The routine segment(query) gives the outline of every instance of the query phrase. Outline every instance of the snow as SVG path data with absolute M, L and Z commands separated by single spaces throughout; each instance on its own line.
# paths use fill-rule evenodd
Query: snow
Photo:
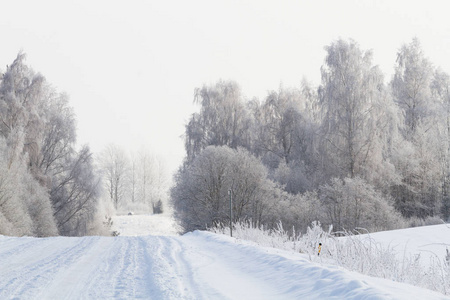
M 172 236 L 176 235 L 180 232 L 180 228 L 175 223 L 169 214 L 157 214 L 153 215 L 149 214 L 145 214 L 143 215 L 130 215 L 114 216 L 113 221 L 112 230 L 119 232 L 121 236 L 134 236 L 157 235 L 167 235 Z
M 437 260 L 444 261 L 446 254 L 446 249 L 450 249 L 450 226 L 447 224 L 442 224 L 440 225 L 436 225 L 396 230 L 373 233 L 368 235 L 363 235 L 363 237 L 369 237 L 385 247 L 390 247 L 394 249 L 399 259 L 414 257 L 420 257 L 420 260 L 424 266 L 428 266 L 431 260 Z
M 50 238 L 10 237 L 0 236 L 0 299 L 216 299 L 450 299 L 440 294 L 413 286 L 365 276 L 323 263 L 312 263 L 302 254 L 257 246 L 251 243 L 222 235 L 198 231 L 181 236 L 175 235 L 176 227 L 164 216 L 122 216 L 114 218 L 115 228 L 122 231 L 119 237 L 83 237 L 77 238 L 55 237 Z M 408 243 L 413 244 L 413 233 Z M 426 244 L 437 244 L 426 239 Z M 390 239 L 394 234 L 387 234 Z

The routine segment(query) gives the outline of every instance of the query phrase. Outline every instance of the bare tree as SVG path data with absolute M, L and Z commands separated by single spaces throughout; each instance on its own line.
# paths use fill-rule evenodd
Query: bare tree
M 136 181 L 137 185 L 137 201 L 148 205 L 153 213 L 161 213 L 163 209 L 162 207 L 166 197 L 167 197 L 167 174 L 165 174 L 165 167 L 161 159 L 147 151 L 149 150 L 142 148 L 137 155 Z
M 117 209 L 121 203 L 126 201 L 125 199 L 127 192 L 128 186 L 129 164 L 127 156 L 124 150 L 118 146 L 111 144 L 105 148 L 101 154 L 100 162 L 105 186 L 111 201 Z

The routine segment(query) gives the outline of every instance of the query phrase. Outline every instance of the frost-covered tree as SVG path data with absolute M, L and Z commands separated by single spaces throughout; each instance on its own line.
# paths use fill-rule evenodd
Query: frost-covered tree
M 314 156 L 316 131 L 318 127 L 314 119 L 314 103 L 317 99 L 315 94 L 311 92 L 308 85 L 304 83 L 301 89 L 291 89 L 280 87 L 279 91 L 271 91 L 262 103 L 256 100 L 249 101 L 248 108 L 253 116 L 251 152 L 256 154 L 269 169 L 271 178 L 283 185 L 287 191 L 294 193 L 302 192 L 312 187 L 312 170 L 317 168 Z
M 283 160 L 286 164 L 290 163 L 292 150 L 295 143 L 296 134 L 301 118 L 300 110 L 302 105 L 302 97 L 299 91 L 280 88 L 278 92 L 274 91 L 270 92 L 262 106 L 262 113 L 263 123 L 257 144 L 264 152 L 268 152 Z
M 45 79 L 40 74 L 36 74 L 24 64 L 25 54 L 20 53 L 12 65 L 8 67 L 1 79 L 0 88 L 0 132 L 3 145 L 2 150 L 3 163 L 2 172 L 3 182 L 8 184 L 4 185 L 4 195 L 10 195 L 4 198 L 2 215 L 8 220 L 12 220 L 13 230 L 4 234 L 20 235 L 24 234 L 42 236 L 53 235 L 57 233 L 47 189 L 38 182 L 40 173 L 34 163 L 41 150 L 41 141 L 44 130 L 45 116 L 42 107 L 46 99 L 46 88 Z
M 43 76 L 35 73 L 25 63 L 25 54 L 20 53 L 1 78 L 0 85 L 0 137 L 4 146 L 2 151 L 3 163 L 2 170 L 4 182 L 8 182 L 7 187 L 14 190 L 13 194 L 5 190 L 4 205 L 0 210 L 5 222 L 0 222 L 8 227 L 8 222 L 13 225 L 14 230 L 6 230 L 5 234 L 45 236 L 59 234 L 76 235 L 85 234 L 87 228 L 97 200 L 97 193 L 93 191 L 88 201 L 83 195 L 89 189 L 87 184 L 72 184 L 76 181 L 81 182 L 81 172 L 75 171 L 82 167 L 85 174 L 94 172 L 93 166 L 84 159 L 89 151 L 84 149 L 77 153 L 75 149 L 75 117 L 67 101 L 67 96 L 58 93 L 48 84 Z M 76 217 L 78 224 L 67 227 Z M 95 178 L 86 178 L 82 180 L 95 182 Z M 78 214 L 81 210 L 90 211 L 88 213 Z M 11 223 L 12 219 L 17 220 Z
M 210 145 L 214 145 L 218 146 L 225 145 L 232 148 L 236 148 L 239 146 L 245 146 L 249 141 L 248 130 L 250 123 L 245 106 L 242 99 L 240 87 L 235 82 L 229 81 L 219 81 L 215 85 L 209 86 L 204 86 L 195 90 L 195 98 L 194 102 L 201 106 L 199 113 L 194 113 L 186 126 L 185 137 L 185 147 L 187 154 L 187 159 L 191 160 L 205 148 Z
M 136 170 L 136 182 L 137 186 L 136 190 L 137 194 L 137 201 L 143 203 L 149 207 L 152 213 L 161 213 L 163 204 L 166 200 L 167 184 L 167 176 L 165 173 L 165 168 L 162 159 L 158 158 L 150 153 L 148 150 L 142 149 L 136 156 L 137 167 Z
M 44 116 L 42 110 L 42 105 L 45 99 L 45 80 L 43 76 L 35 73 L 24 63 L 26 55 L 20 52 L 14 62 L 7 69 L 1 78 L 0 91 L 0 133 L 6 140 L 10 153 L 10 165 L 15 160 L 19 159 L 23 152 L 27 152 L 31 163 L 40 151 L 40 145 L 39 141 L 42 135 L 43 130 Z
M 2 137 L 0 140 L 0 219 L 0 234 L 9 235 L 32 235 L 32 221 L 30 216 L 27 211 L 27 207 L 22 196 L 24 192 L 24 187 L 21 180 L 23 176 L 23 166 L 21 161 L 16 159 L 11 160 L 10 156 L 5 139 Z
M 424 121 L 424 119 L 430 115 L 433 107 L 430 87 L 433 77 L 433 67 L 422 51 L 419 40 L 415 37 L 410 44 L 402 46 L 397 55 L 397 63 L 395 67 L 395 73 L 391 83 L 394 99 L 401 109 L 404 115 L 405 121 L 405 137 L 410 140 L 419 123 Z
M 23 156 L 18 159 L 10 160 L 11 152 L 8 152 L 4 138 L 0 138 L 0 220 L 0 234 L 13 235 L 49 236 L 59 234 L 54 220 L 52 207 L 50 202 L 47 188 L 39 184 L 39 183 L 28 170 L 26 156 Z
M 368 157 L 377 136 L 377 122 L 376 107 L 381 105 L 381 101 L 386 97 L 383 91 L 383 76 L 378 67 L 372 65 L 372 51 L 362 51 L 355 41 L 345 41 L 341 39 L 324 48 L 327 52 L 324 65 L 321 70 L 322 74 L 322 84 L 318 91 L 322 107 L 323 121 L 323 147 L 327 150 L 329 167 L 335 168 L 338 176 L 347 176 L 352 178 L 361 174 L 367 163 Z
M 33 235 L 38 237 L 58 235 L 59 231 L 57 225 L 57 221 L 54 216 L 52 205 L 48 198 L 50 198 L 48 188 L 42 185 L 28 172 L 23 172 L 23 177 L 21 182 L 23 185 L 21 194 L 23 198 L 24 202 L 27 207 L 28 213 L 33 223 L 32 228 Z
M 434 216 L 440 213 L 441 203 L 441 165 L 435 151 L 440 147 L 440 141 L 428 132 L 423 124 L 419 122 L 417 126 L 411 142 L 403 142 L 402 148 L 398 149 L 392 157 L 396 166 L 397 171 L 401 176 L 401 183 L 393 186 L 393 196 L 395 200 L 395 206 L 404 216 L 409 217 L 416 216 L 422 218 L 429 216 Z
M 98 162 L 102 171 L 102 180 L 109 199 L 116 209 L 120 211 L 136 211 L 156 213 L 162 213 L 167 200 L 168 183 L 166 169 L 163 160 L 144 148 L 137 152 L 129 155 L 122 147 L 110 144 L 104 149 L 98 158 Z
M 393 229 L 401 218 L 389 201 L 390 200 L 385 198 L 370 185 L 361 178 L 355 177 L 356 178 L 333 179 L 331 184 L 327 184 L 321 187 L 320 192 L 320 197 L 321 203 L 325 210 L 327 218 L 326 223 L 332 224 L 335 230 L 352 230 L 360 228 L 364 228 L 370 231 Z
M 404 117 L 403 136 L 406 141 L 393 154 L 393 162 L 401 178 L 401 183 L 393 185 L 393 195 L 396 201 L 396 206 L 406 217 L 415 216 L 422 217 L 433 216 L 439 213 L 442 202 L 442 178 L 443 172 L 442 161 L 445 157 L 444 146 L 446 138 L 443 134 L 445 126 L 442 97 L 445 97 L 445 84 L 436 77 L 433 66 L 425 56 L 417 39 L 413 39 L 410 44 L 402 46 L 398 53 L 394 77 L 391 82 L 392 94 Z
M 260 161 L 248 152 L 242 149 L 235 150 L 225 146 L 209 146 L 196 157 L 189 166 L 177 174 L 175 185 L 170 192 L 176 214 L 185 230 L 202 229 L 220 223 L 229 222 L 230 218 L 229 211 L 229 196 L 228 191 L 232 190 L 233 204 L 233 221 L 248 217 L 256 223 L 264 221 L 273 205 L 273 198 L 272 192 L 277 189 L 272 182 L 266 179 L 267 171 Z
M 74 145 L 76 141 L 76 120 L 73 108 L 69 106 L 68 96 L 64 94 L 60 94 L 52 92 L 49 96 L 48 100 L 45 104 L 43 109 L 45 114 L 44 133 L 42 137 L 40 154 L 36 157 L 36 161 L 32 163 L 39 168 L 42 176 L 47 177 L 61 173 L 64 169 L 68 158 L 74 155 Z
M 437 141 L 440 141 L 439 148 L 439 159 L 441 167 L 442 199 L 442 213 L 445 220 L 447 220 L 450 216 L 450 76 L 445 72 L 439 69 L 435 71 L 431 88 L 433 96 L 438 102 L 438 108 L 440 122 L 438 128 L 438 134 L 436 137 Z
M 95 216 L 100 190 L 100 178 L 95 172 L 93 166 L 93 159 L 89 147 L 85 146 L 75 155 L 71 157 L 63 173 L 58 176 L 58 180 L 54 180 L 50 195 L 53 203 L 54 213 L 60 233 L 64 235 L 84 235 L 88 233 L 88 226 Z

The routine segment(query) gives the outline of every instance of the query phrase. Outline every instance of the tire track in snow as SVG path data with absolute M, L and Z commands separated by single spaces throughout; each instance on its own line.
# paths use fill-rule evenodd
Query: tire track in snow
M 59 269 L 55 275 L 53 280 L 48 285 L 44 292 L 39 295 L 39 299 L 69 299 L 78 297 L 85 291 L 87 286 L 95 279 L 96 270 L 98 269 L 101 264 L 104 253 L 110 246 L 113 241 L 113 238 L 90 237 L 84 238 L 90 240 L 92 245 L 88 248 L 84 250 L 82 254 L 75 260 L 71 260 L 64 263 L 64 266 Z
M 204 298 L 197 285 L 192 279 L 191 267 L 185 260 L 181 259 L 182 252 L 184 250 L 177 238 L 171 237 L 157 236 L 159 237 L 148 237 L 148 243 L 150 244 L 154 240 L 158 241 L 154 257 L 156 276 L 155 281 L 157 281 L 161 291 L 161 298 L 164 299 L 205 299 Z
M 0 299 L 9 298 L 13 298 L 17 296 L 28 298 L 36 295 L 34 290 L 39 290 L 49 282 L 54 279 L 58 269 L 63 268 L 74 262 L 93 245 L 92 240 L 88 238 L 79 240 L 64 238 L 56 238 L 46 241 L 39 241 L 45 246 L 41 248 L 49 251 L 39 253 L 39 252 L 33 254 L 29 251 L 19 253 L 19 256 L 15 258 L 15 261 L 20 261 L 21 265 L 12 271 L 1 275 L 0 280 Z
M 41 253 L 49 255 L 54 247 L 51 246 L 52 243 L 48 241 L 45 241 L 33 238 L 10 238 L 6 240 L 1 240 L 0 255 L 0 266 L 2 266 L 2 272 L 6 273 L 12 270 L 16 270 L 21 266 L 11 265 L 7 263 L 10 261 L 14 261 L 21 256 L 30 257 L 30 255 L 33 260 L 33 255 L 31 254 Z M 43 258 L 39 256 L 35 256 L 35 261 L 37 262 Z
M 145 245 L 143 245 L 141 239 L 137 237 L 125 237 L 119 239 L 121 243 L 128 244 L 124 251 L 115 253 L 120 253 L 120 257 L 117 258 L 120 260 L 120 267 L 114 271 L 114 278 L 112 288 L 114 293 L 113 297 L 117 299 L 142 298 L 148 298 L 149 291 L 152 290 L 153 285 L 149 278 L 148 274 L 151 272 L 151 264 L 148 264 L 145 260 Z M 107 263 L 114 264 L 115 262 L 115 258 Z
M 159 294 L 159 289 L 153 281 L 152 272 L 153 261 L 147 255 L 147 245 L 143 239 L 134 237 L 117 237 L 112 239 L 112 243 L 99 259 L 96 267 L 85 284 L 84 288 L 78 289 L 83 291 L 80 298 L 87 299 L 132 299 L 141 298 L 148 299 L 152 298 L 154 294 Z
M 0 253 L 1 260 L 7 260 L 11 257 L 28 250 L 33 247 L 37 246 L 44 247 L 44 246 L 39 239 L 31 238 L 2 238 L 0 240 L 1 244 Z

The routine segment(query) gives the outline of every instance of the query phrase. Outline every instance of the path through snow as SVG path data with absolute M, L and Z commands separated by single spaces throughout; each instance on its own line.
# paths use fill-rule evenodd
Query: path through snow
M 227 237 L 204 232 L 196 232 L 182 236 L 88 237 L 74 238 L 57 237 L 49 238 L 20 238 L 0 236 L 0 299 L 206 299 L 449 299 L 439 294 L 411 286 L 368 277 L 333 267 L 325 267 L 312 263 L 299 254 L 259 247 Z

